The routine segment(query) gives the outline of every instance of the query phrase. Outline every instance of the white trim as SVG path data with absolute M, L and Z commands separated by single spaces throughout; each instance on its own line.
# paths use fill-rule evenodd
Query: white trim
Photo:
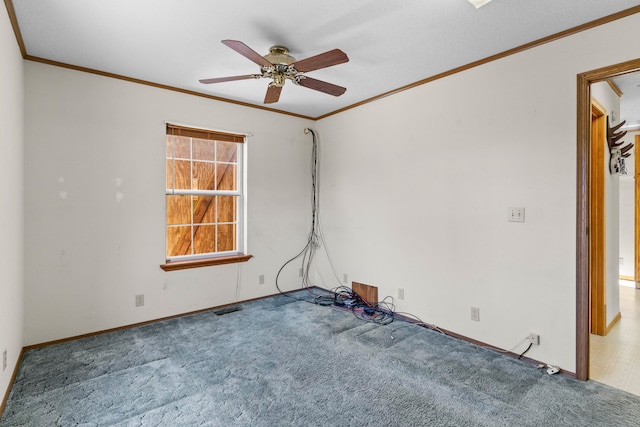
M 236 249 L 242 253 L 246 253 L 246 230 L 247 220 L 246 203 L 247 191 L 245 175 L 247 169 L 246 162 L 248 159 L 246 155 L 248 144 L 242 144 L 239 148 L 240 152 L 237 159 L 237 167 L 236 176 L 238 181 L 236 183 L 236 191 L 242 196 L 237 198 L 236 215 L 235 221 L 236 223 Z
M 239 197 L 242 196 L 242 192 L 238 191 L 226 190 L 198 190 L 196 189 L 192 190 L 182 189 L 166 189 L 166 195 L 184 195 L 207 196 L 235 196 Z
M 189 255 L 172 257 L 167 257 L 166 260 L 167 262 L 184 261 L 202 259 L 207 259 L 220 257 L 224 257 L 238 255 L 246 255 L 242 252 L 236 251 L 228 251 L 226 252 L 216 252 L 210 253 Z

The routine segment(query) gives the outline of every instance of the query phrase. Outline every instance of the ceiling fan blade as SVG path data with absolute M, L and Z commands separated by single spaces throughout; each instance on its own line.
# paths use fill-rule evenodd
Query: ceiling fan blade
M 293 65 L 298 72 L 307 72 L 328 67 L 350 61 L 348 57 L 344 52 L 339 49 L 335 49 L 330 51 L 311 57 L 295 62 Z
M 264 101 L 265 104 L 274 103 L 278 102 L 282 90 L 282 86 L 278 86 L 272 85 L 270 84 L 267 90 Z
M 226 77 L 216 78 L 203 79 L 199 80 L 200 83 L 207 84 L 225 82 L 239 80 L 258 78 L 262 77 L 261 75 L 257 74 L 253 74 L 249 75 L 246 75 Z
M 322 92 L 335 96 L 339 96 L 343 94 L 346 90 L 346 88 L 339 86 L 323 81 L 307 77 L 299 79 L 298 85 L 302 86 Z
M 244 56 L 257 64 L 261 66 L 268 67 L 274 65 L 259 54 L 244 44 L 243 42 L 235 40 L 222 40 L 222 43 Z

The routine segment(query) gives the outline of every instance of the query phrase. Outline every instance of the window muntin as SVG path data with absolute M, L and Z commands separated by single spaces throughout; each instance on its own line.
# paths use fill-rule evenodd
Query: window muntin
M 166 140 L 166 260 L 181 260 L 205 257 L 225 256 L 243 253 L 242 225 L 243 221 L 243 187 L 242 182 L 243 136 L 168 125 Z

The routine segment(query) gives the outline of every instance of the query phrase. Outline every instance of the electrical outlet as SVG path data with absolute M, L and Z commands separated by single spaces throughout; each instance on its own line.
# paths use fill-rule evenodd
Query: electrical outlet
M 479 308 L 477 307 L 471 307 L 471 320 L 479 322 L 480 321 Z
M 263 285 L 265 282 L 265 278 L 264 274 L 260 274 L 262 275 L 259 275 L 259 285 Z
M 7 364 L 7 352 L 6 348 L 3 352 L 2 362 L 3 370 L 3 371 L 6 370 Z
M 619 265 L 624 265 L 624 259 L 623 257 L 619 257 Z
M 534 333 L 530 333 L 527 338 L 528 342 L 534 345 L 539 345 L 540 343 L 540 338 L 539 334 Z
M 299 277 L 303 277 L 304 270 L 302 269 L 304 268 L 300 268 L 299 271 Z
M 139 294 L 135 296 L 135 307 L 140 307 L 144 306 L 144 294 Z
M 348 283 L 348 275 L 347 273 L 343 273 L 343 283 Z
M 400 300 L 404 300 L 404 288 L 398 288 L 398 299 Z

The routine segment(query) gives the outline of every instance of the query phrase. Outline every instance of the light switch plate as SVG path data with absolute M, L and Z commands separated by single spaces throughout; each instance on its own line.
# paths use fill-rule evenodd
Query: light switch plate
M 525 222 L 525 208 L 523 207 L 509 207 L 508 210 L 508 221 L 511 222 Z

